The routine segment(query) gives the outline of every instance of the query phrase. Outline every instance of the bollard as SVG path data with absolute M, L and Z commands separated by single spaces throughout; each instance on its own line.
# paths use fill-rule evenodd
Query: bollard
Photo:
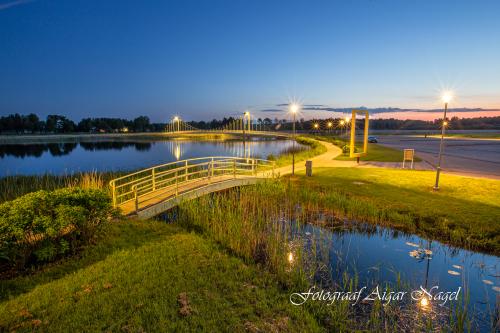
M 310 161 L 306 161 L 306 165 L 305 163 L 306 169 L 306 176 L 311 177 L 312 175 L 312 161 L 308 160 Z

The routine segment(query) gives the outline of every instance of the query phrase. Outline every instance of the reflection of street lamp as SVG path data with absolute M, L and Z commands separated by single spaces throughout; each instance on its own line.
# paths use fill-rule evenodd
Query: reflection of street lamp
M 291 103 L 289 107 L 290 112 L 293 114 L 293 138 L 292 157 L 292 175 L 294 175 L 295 165 L 295 150 L 296 130 L 295 125 L 296 119 L 296 115 L 299 110 L 299 105 L 295 103 Z
M 180 118 L 177 116 L 176 115 L 173 119 L 174 123 L 177 122 L 177 131 L 180 131 Z
M 442 101 L 445 103 L 443 121 L 441 128 L 441 136 L 439 154 L 437 168 L 435 184 L 433 188 L 435 191 L 439 190 L 439 180 L 441 169 L 442 156 L 444 148 L 444 139 L 445 129 L 448 124 L 446 120 L 446 116 L 447 112 L 448 104 L 452 99 L 452 94 L 449 92 L 445 92 L 442 97 Z

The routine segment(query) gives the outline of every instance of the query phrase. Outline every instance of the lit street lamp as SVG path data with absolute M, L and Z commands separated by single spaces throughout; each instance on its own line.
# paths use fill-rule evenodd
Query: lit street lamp
M 292 175 L 294 175 L 295 165 L 295 144 L 296 130 L 295 125 L 296 119 L 296 115 L 299 110 L 299 105 L 295 103 L 293 103 L 289 106 L 289 110 L 293 115 L 293 138 L 292 157 Z
M 242 127 L 243 135 L 244 142 L 243 143 L 245 148 L 246 139 L 245 128 L 245 118 L 248 118 L 248 123 L 250 127 L 250 116 L 250 115 L 249 111 L 245 111 L 243 115 L 242 123 Z M 250 128 L 249 127 L 249 132 L 250 130 Z
M 177 131 L 180 131 L 180 118 L 177 116 L 176 115 L 173 119 L 174 123 L 177 122 Z
M 343 129 L 345 122 L 343 119 L 341 119 L 339 125 L 340 123 L 340 128 L 341 128 L 340 132 L 340 136 L 343 140 L 342 136 L 343 134 Z
M 445 92 L 442 97 L 442 101 L 445 103 L 443 120 L 441 128 L 441 136 L 439 153 L 438 160 L 435 185 L 433 186 L 434 191 L 440 190 L 439 189 L 439 180 L 441 169 L 442 156 L 444 148 L 444 139 L 445 129 L 448 124 L 446 120 L 446 116 L 447 112 L 448 104 L 452 99 L 452 94 L 448 92 Z

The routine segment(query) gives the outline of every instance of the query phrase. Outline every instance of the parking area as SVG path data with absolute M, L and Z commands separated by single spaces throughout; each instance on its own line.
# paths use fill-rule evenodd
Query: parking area
M 500 179 L 500 140 L 488 139 L 482 139 L 446 138 L 442 166 L 444 172 L 475 176 L 479 176 Z M 415 149 L 417 155 L 422 158 L 425 162 L 435 167 L 438 160 L 439 147 L 440 139 L 433 137 L 426 138 L 417 136 L 391 135 L 386 136 L 378 136 L 379 144 L 398 149 L 411 148 Z

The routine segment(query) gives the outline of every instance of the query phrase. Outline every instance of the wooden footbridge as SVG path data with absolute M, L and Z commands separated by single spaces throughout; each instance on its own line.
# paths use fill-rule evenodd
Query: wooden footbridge
M 275 163 L 267 160 L 252 158 L 228 157 L 205 157 L 178 161 L 156 166 L 135 172 L 115 179 L 110 182 L 112 194 L 113 206 L 120 208 L 123 214 L 128 215 L 136 214 L 140 219 L 146 219 L 157 215 L 177 205 L 184 200 L 190 200 L 206 194 L 244 185 L 254 184 L 260 179 L 274 177 Z

